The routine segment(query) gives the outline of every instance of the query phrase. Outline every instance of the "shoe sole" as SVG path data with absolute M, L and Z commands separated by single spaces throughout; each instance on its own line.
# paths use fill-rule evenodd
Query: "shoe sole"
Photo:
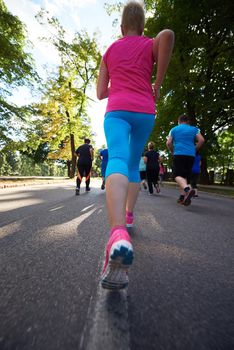
M 184 206 L 189 206 L 191 203 L 191 198 L 194 196 L 195 192 L 194 190 L 191 190 L 187 197 L 185 199 L 183 203 Z
M 156 186 L 155 188 L 157 193 L 160 193 L 160 188 Z
M 131 265 L 133 260 L 133 251 L 131 243 L 127 241 L 122 240 L 113 244 L 111 250 L 108 264 L 104 273 L 102 277 L 101 284 L 104 289 L 115 290 L 123 289 L 127 287 L 129 282 L 128 278 L 127 271 Z

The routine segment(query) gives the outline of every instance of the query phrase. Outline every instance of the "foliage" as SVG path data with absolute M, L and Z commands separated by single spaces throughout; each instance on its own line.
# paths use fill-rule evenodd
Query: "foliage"
M 4 153 L 0 153 L 0 176 L 19 176 L 17 175 L 25 176 L 65 176 L 65 169 L 64 165 L 51 161 L 46 160 L 44 163 L 36 162 L 32 158 L 18 152 L 6 151 Z
M 101 166 L 100 151 L 106 147 L 104 146 L 100 149 L 95 150 L 94 155 L 94 159 L 92 167 L 92 169 L 100 178 L 101 176 Z
M 166 28 L 172 29 L 175 33 L 176 42 L 171 62 L 161 90 L 161 97 L 157 105 L 157 120 L 150 139 L 154 140 L 158 149 L 164 152 L 170 166 L 171 160 L 166 149 L 165 142 L 170 129 L 177 123 L 177 117 L 184 112 L 190 116 L 192 124 L 197 124 L 206 140 L 206 144 L 203 148 L 203 178 L 207 173 L 207 166 L 211 166 L 211 161 L 214 157 L 218 148 L 223 153 L 218 137 L 222 131 L 232 125 L 234 120 L 233 113 L 233 103 L 234 99 L 233 88 L 233 19 L 234 3 L 228 0 L 202 0 L 198 2 L 190 0 L 144 0 L 147 19 L 144 34 L 150 37 L 155 37 L 157 33 Z M 119 12 L 124 3 L 117 1 L 115 5 L 106 5 L 108 13 Z
M 210 137 L 213 132 L 227 125 L 233 121 L 231 107 L 231 102 L 233 102 L 233 89 L 230 85 L 231 79 L 231 68 L 233 68 L 233 59 L 230 54 L 233 49 L 230 10 L 231 3 L 227 0 L 225 4 L 218 1 L 199 1 L 199 9 L 194 1 L 157 1 L 157 14 L 147 22 L 147 34 L 152 34 L 166 27 L 174 29 L 176 37 L 176 43 L 170 68 L 168 75 L 162 90 L 162 100 L 158 107 L 161 114 L 166 108 L 166 113 L 170 115 L 170 120 L 176 120 L 179 113 L 186 112 L 199 123 L 204 134 Z
M 42 86 L 42 93 L 41 102 L 33 106 L 34 110 L 34 116 L 25 129 L 25 137 L 26 141 L 22 142 L 20 146 L 21 150 L 35 159 L 42 160 L 48 159 L 59 160 L 63 162 L 67 162 L 69 176 L 74 177 L 76 159 L 74 154 L 77 146 L 83 142 L 84 137 L 88 137 L 92 139 L 90 120 L 87 114 L 87 106 L 90 99 L 88 96 L 88 90 L 91 85 L 96 79 L 101 57 L 99 50 L 98 50 L 96 37 L 90 38 L 86 31 L 75 33 L 74 37 L 70 42 L 66 37 L 66 32 L 55 17 L 49 18 L 48 14 L 45 10 L 41 10 L 37 17 L 38 20 L 42 25 L 49 24 L 53 33 L 49 40 L 55 47 L 59 53 L 61 64 Z
M 48 158 L 53 159 L 68 160 L 72 159 L 70 144 L 70 135 L 74 135 L 74 141 L 76 145 L 78 145 L 83 142 L 84 137 L 91 137 L 90 122 L 88 117 L 85 111 L 86 107 L 86 98 L 75 86 L 75 81 L 74 76 L 65 77 L 66 73 L 61 66 L 60 68 L 58 77 L 55 76 L 46 82 L 45 91 L 42 102 L 36 105 L 38 118 L 37 123 L 38 130 L 40 130 L 41 138 L 40 137 L 41 142 L 46 143 L 49 149 Z M 82 105 L 82 114 L 81 111 L 81 103 Z
M 15 117 L 21 119 L 28 113 L 28 107 L 18 107 L 14 104 L 9 102 L 7 99 L 12 93 L 13 89 L 20 86 L 31 85 L 35 78 L 39 79 L 34 69 L 33 62 L 31 55 L 26 51 L 26 47 L 28 46 L 26 30 L 24 24 L 20 21 L 18 17 L 14 16 L 10 13 L 2 0 L 0 0 L 0 45 L 1 49 L 0 54 L 0 131 L 0 147 L 8 143 L 11 138 L 11 133 L 14 132 L 14 123 L 12 123 L 12 118 Z
M 198 3 L 191 0 L 186 1 L 178 0 L 159 0 L 154 2 L 150 1 L 144 1 L 153 14 L 147 21 L 145 35 L 153 36 L 164 28 L 171 28 L 175 33 L 176 40 L 172 60 L 166 78 L 161 91 L 161 98 L 158 104 L 158 117 L 155 128 L 151 137 L 156 140 L 160 149 L 165 150 L 165 140 L 171 127 L 174 126 L 180 114 L 186 113 L 190 116 L 192 124 L 197 124 L 206 140 L 206 145 L 203 150 L 203 160 L 212 155 L 217 144 L 217 132 L 233 124 L 233 86 L 232 82 L 233 58 L 233 23 L 231 16 L 233 12 L 233 3 L 227 0 L 223 2 L 216 0 L 202 1 Z
M 215 154 L 210 156 L 210 165 L 213 169 L 217 169 L 218 170 L 222 169 L 223 173 L 223 177 L 224 175 L 225 169 L 233 169 L 234 167 L 234 126 L 233 126 L 228 129 L 221 132 L 217 135 L 217 143 L 216 150 Z

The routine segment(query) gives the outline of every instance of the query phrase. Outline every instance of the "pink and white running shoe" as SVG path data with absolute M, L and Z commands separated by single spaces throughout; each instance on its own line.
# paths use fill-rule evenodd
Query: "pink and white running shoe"
M 158 184 L 156 184 L 155 187 L 157 193 L 160 193 L 160 188 Z
M 133 227 L 133 225 L 134 217 L 132 213 L 126 212 L 126 227 Z
M 126 230 L 122 228 L 116 228 L 112 234 L 108 242 L 106 249 L 106 255 L 104 267 L 101 279 L 101 283 L 103 288 L 113 290 L 123 289 L 123 288 L 127 287 L 129 281 L 127 272 L 133 260 L 133 249 L 130 238 Z

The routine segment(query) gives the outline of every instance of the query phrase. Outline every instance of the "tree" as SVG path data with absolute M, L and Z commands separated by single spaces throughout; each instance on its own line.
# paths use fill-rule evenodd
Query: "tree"
M 54 76 L 46 82 L 44 94 L 42 97 L 42 102 L 35 106 L 37 110 L 37 118 L 36 123 L 37 135 L 40 136 L 38 140 L 39 144 L 41 145 L 46 143 L 48 151 L 48 158 L 56 160 L 66 161 L 68 168 L 68 176 L 74 177 L 75 169 L 70 169 L 71 161 L 73 159 L 75 151 L 75 144 L 77 145 L 83 142 L 84 137 L 92 137 L 90 122 L 85 110 L 86 110 L 86 98 L 77 88 L 73 87 L 76 83 L 76 76 L 67 76 L 67 72 L 60 66 L 58 76 Z M 32 139 L 29 137 L 27 141 L 27 146 L 30 141 L 30 147 L 33 147 Z
M 61 156 L 66 158 L 69 170 L 69 176 L 73 178 L 75 171 L 75 165 L 76 161 L 75 152 L 75 141 L 85 136 L 90 136 L 89 123 L 89 119 L 86 112 L 87 104 L 89 100 L 87 93 L 88 89 L 96 79 L 101 58 L 97 45 L 97 41 L 95 36 L 91 39 L 86 31 L 77 32 L 70 43 L 65 39 L 66 35 L 65 31 L 56 18 L 49 18 L 46 11 L 42 10 L 37 17 L 41 24 L 48 22 L 55 30 L 55 34 L 49 39 L 57 49 L 59 53 L 61 61 L 61 65 L 59 71 L 58 79 L 53 81 L 48 90 L 52 93 L 46 107 L 50 109 L 50 122 L 54 117 L 54 126 L 51 124 L 50 132 L 55 131 L 52 143 L 50 139 L 51 148 L 54 152 L 54 157 Z M 70 145 L 70 157 L 67 156 L 67 149 L 69 143 Z M 64 126 L 56 133 L 56 125 Z M 53 91 L 57 88 L 57 94 L 53 97 Z M 48 115 L 48 109 L 44 114 Z M 58 124 L 58 119 L 61 122 Z
M 11 140 L 11 134 L 14 130 L 14 123 L 12 123 L 12 117 L 23 119 L 28 110 L 27 107 L 18 107 L 14 104 L 9 102 L 7 99 L 11 94 L 14 88 L 21 86 L 32 84 L 33 80 L 38 77 L 34 69 L 32 57 L 29 53 L 25 51 L 28 44 L 26 30 L 24 24 L 20 21 L 18 17 L 14 16 L 10 13 L 2 0 L 0 0 L 0 48 L 1 46 L 0 55 L 0 99 L 0 146 L 3 146 Z
M 217 143 L 216 150 L 215 154 L 211 155 L 210 158 L 210 164 L 211 168 L 215 169 L 219 172 L 221 172 L 221 182 L 223 183 L 230 184 L 228 185 L 233 184 L 233 178 L 234 158 L 234 126 L 231 127 L 217 134 Z
M 146 35 L 153 36 L 166 27 L 174 30 L 176 39 L 172 61 L 161 92 L 161 98 L 158 104 L 158 117 L 154 131 L 151 137 L 158 141 L 161 149 L 165 150 L 165 139 L 169 129 L 173 126 L 180 114 L 187 113 L 191 118 L 191 123 L 199 126 L 206 140 L 206 144 L 203 149 L 202 174 L 202 182 L 208 182 L 207 163 L 208 157 L 213 154 L 213 149 L 217 142 L 217 132 L 233 124 L 233 102 L 234 98 L 232 81 L 233 61 L 233 2 L 226 0 L 203 0 L 199 2 L 178 0 L 160 0 L 156 1 L 144 1 L 151 12 L 151 16 L 146 23 Z

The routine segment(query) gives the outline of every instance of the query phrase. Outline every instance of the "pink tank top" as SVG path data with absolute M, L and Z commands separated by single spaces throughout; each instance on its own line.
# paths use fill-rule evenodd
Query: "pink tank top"
M 106 112 L 118 110 L 123 110 L 142 113 L 155 114 L 155 104 L 152 91 L 151 83 L 151 79 L 154 62 L 153 51 L 153 40 L 143 36 L 126 36 L 114 42 L 107 50 L 103 57 L 103 59 L 108 69 L 110 80 L 110 88 Z

